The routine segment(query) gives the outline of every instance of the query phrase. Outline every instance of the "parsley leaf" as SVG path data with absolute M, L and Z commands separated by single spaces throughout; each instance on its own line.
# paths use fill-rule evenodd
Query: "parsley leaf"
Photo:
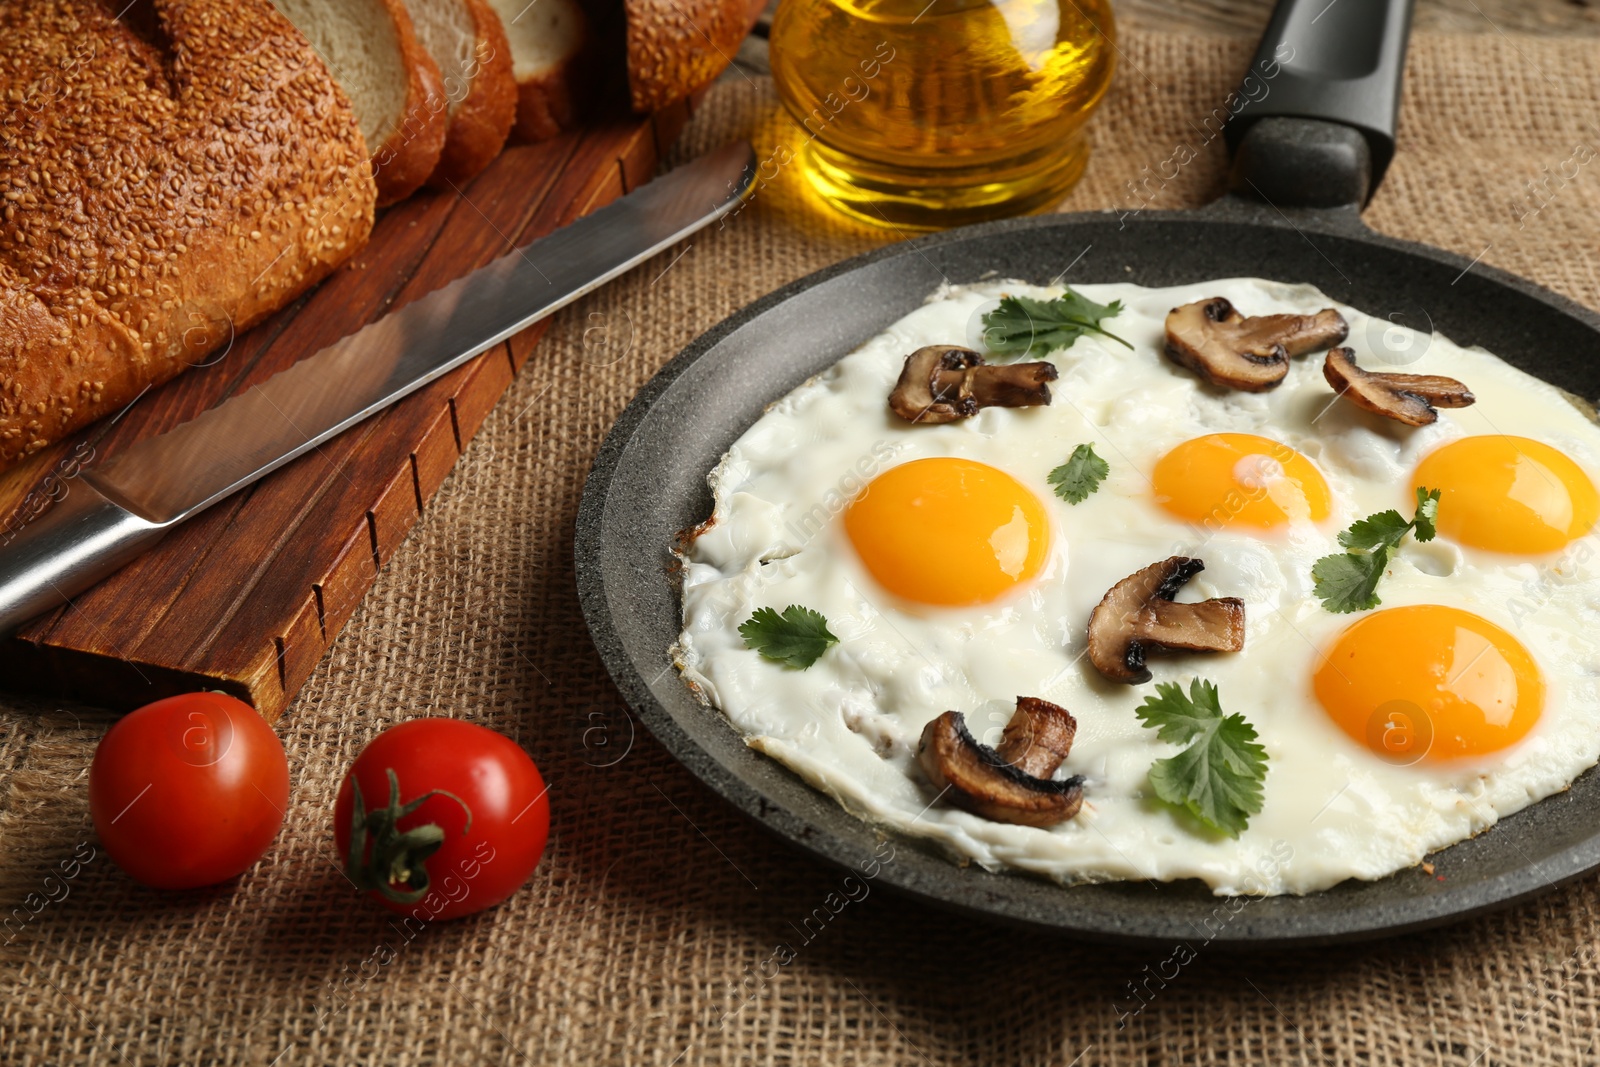
M 759 652 L 763 657 L 803 669 L 812 665 L 838 638 L 829 631 L 825 617 L 819 612 L 796 605 L 789 605 L 781 614 L 771 608 L 759 608 L 738 629 L 747 646 Z
M 1440 490 L 1429 490 L 1419 486 L 1416 490 L 1417 507 L 1413 526 L 1416 538 L 1420 542 L 1430 542 L 1436 535 L 1437 512 L 1441 494 Z
M 1133 345 L 1100 327 L 1101 320 L 1118 316 L 1124 308 L 1119 299 L 1106 306 L 1092 301 L 1067 287 L 1062 297 L 1047 301 L 1025 296 L 1003 296 L 998 307 L 983 316 L 985 344 L 990 353 L 999 355 L 1042 356 L 1054 350 L 1069 346 L 1086 333 L 1095 332 L 1116 341 L 1131 349 Z
M 1095 453 L 1091 442 L 1077 445 L 1065 464 L 1057 467 L 1048 474 L 1048 480 L 1059 497 L 1072 504 L 1080 503 L 1099 488 L 1100 483 L 1109 474 L 1109 463 Z
M 1313 565 L 1314 595 L 1323 600 L 1324 608 L 1335 613 L 1345 613 L 1369 609 L 1380 602 L 1374 591 L 1387 565 L 1388 548 L 1369 554 L 1344 553 L 1322 557 Z
M 1371 550 L 1381 546 L 1393 548 L 1412 527 L 1397 511 L 1390 509 L 1357 521 L 1338 536 L 1338 543 L 1348 549 L 1363 551 Z
M 1314 593 L 1330 612 L 1345 613 L 1374 608 L 1381 602 L 1375 591 L 1392 555 L 1408 532 L 1413 532 L 1418 541 L 1425 542 L 1434 538 L 1440 491 L 1417 487 L 1416 492 L 1417 506 L 1413 520 L 1407 521 L 1397 511 L 1387 510 L 1357 521 L 1338 536 L 1339 544 L 1351 551 L 1322 557 L 1313 565 Z
M 1224 715 L 1215 684 L 1194 678 L 1187 698 L 1177 683 L 1157 683 L 1157 695 L 1149 698 L 1135 711 L 1144 726 L 1157 728 L 1160 740 L 1190 746 L 1175 756 L 1153 762 L 1149 776 L 1154 791 L 1161 800 L 1186 809 L 1208 826 L 1234 838 L 1248 826 L 1248 819 L 1262 808 L 1262 785 L 1267 769 L 1267 751 L 1256 742 L 1257 732 L 1240 714 Z

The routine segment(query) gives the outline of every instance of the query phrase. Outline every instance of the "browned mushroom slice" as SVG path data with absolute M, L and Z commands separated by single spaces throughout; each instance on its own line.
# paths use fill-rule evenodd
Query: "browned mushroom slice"
M 907 357 L 898 380 L 889 397 L 890 408 L 904 420 L 929 424 L 947 423 L 974 415 L 985 406 L 1020 407 L 1048 405 L 1052 399 L 1048 384 L 1059 376 L 1056 367 L 1048 361 L 989 365 L 977 351 L 958 346 L 936 345 L 922 347 Z
M 1034 697 L 1018 697 L 1015 711 L 996 749 L 981 745 L 972 736 L 961 713 L 949 710 L 930 722 L 922 733 L 917 759 L 934 785 L 963 809 L 994 821 L 1047 828 L 1070 819 L 1078 812 L 1082 801 L 1082 776 L 1056 780 L 1052 777 L 1069 753 L 1076 727 L 1075 719 L 1061 707 Z
M 1313 315 L 1279 314 L 1244 318 L 1226 298 L 1216 297 L 1175 308 L 1167 315 L 1165 350 L 1169 358 L 1200 376 L 1212 385 L 1252 392 L 1268 391 L 1276 387 L 1287 374 L 1289 358 L 1340 343 L 1348 334 L 1348 325 L 1335 309 L 1325 309 Z
M 1327 381 L 1340 395 L 1364 410 L 1414 426 L 1431 425 L 1437 418 L 1436 407 L 1458 408 L 1472 405 L 1476 398 L 1462 382 L 1445 376 L 1366 372 L 1356 365 L 1352 348 L 1339 347 L 1328 351 L 1324 365 L 1324 374 Z
M 1144 659 L 1150 650 L 1209 652 L 1238 652 L 1244 645 L 1244 603 L 1238 598 L 1216 598 L 1193 604 L 1174 603 L 1174 597 L 1189 579 L 1205 568 L 1202 560 L 1175 556 L 1140 570 L 1112 587 L 1091 614 L 1088 626 L 1088 658 L 1107 679 L 1136 685 L 1152 678 Z

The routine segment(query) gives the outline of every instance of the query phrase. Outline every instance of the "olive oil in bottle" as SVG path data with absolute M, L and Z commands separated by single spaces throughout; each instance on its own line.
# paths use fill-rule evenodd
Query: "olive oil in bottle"
M 781 0 L 771 32 L 771 62 L 779 95 L 799 128 L 797 159 L 809 184 L 824 200 L 860 220 L 898 228 L 931 229 L 1041 210 L 1063 196 L 1081 175 L 1088 155 L 1083 126 L 1107 89 L 1115 63 L 1114 28 L 1107 0 Z

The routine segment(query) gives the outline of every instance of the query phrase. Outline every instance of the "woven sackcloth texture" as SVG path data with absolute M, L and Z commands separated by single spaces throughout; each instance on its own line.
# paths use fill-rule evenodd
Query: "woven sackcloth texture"
M 86 769 L 109 714 L 47 701 L 0 699 L 0 991 L 0 1061 L 9 1064 L 873 1064 L 1572 1064 L 1600 1059 L 1600 882 L 1589 878 L 1512 910 L 1439 931 L 1363 946 L 1259 956 L 1203 952 L 1119 1028 L 1131 991 L 1167 954 L 1054 941 L 949 916 L 876 891 L 845 908 L 784 967 L 771 963 L 777 944 L 799 942 L 793 926 L 840 886 L 841 874 L 788 851 L 698 784 L 640 728 L 634 738 L 581 622 L 573 579 L 573 523 L 584 477 L 607 428 L 652 372 L 701 331 L 772 288 L 886 239 L 808 214 L 785 172 L 742 213 L 564 312 L 280 725 L 294 780 L 287 825 L 263 861 L 232 886 L 166 895 L 136 887 L 97 849 L 86 803 Z M 1600 308 L 1600 172 L 1586 167 L 1600 138 L 1600 55 L 1593 43 L 1486 35 L 1413 40 L 1398 157 L 1366 217 L 1377 229 L 1477 256 Z M 553 843 L 532 881 L 501 908 L 402 940 L 383 914 L 355 895 L 334 864 L 329 812 L 341 773 L 365 742 L 387 725 L 421 715 L 459 716 L 506 732 L 530 750 L 551 783 Z M 1248 42 L 1128 33 L 1115 90 L 1093 123 L 1094 159 L 1065 209 L 1197 205 L 1219 192 L 1224 162 L 1220 142 L 1201 146 L 1195 129 L 1223 100 L 1249 58 Z M 676 150 L 683 159 L 739 134 L 756 134 L 766 154 L 783 135 L 768 81 L 730 77 L 712 91 Z M 1201 153 L 1166 184 L 1148 178 L 1183 143 Z M 94 851 L 65 886 L 52 871 Z

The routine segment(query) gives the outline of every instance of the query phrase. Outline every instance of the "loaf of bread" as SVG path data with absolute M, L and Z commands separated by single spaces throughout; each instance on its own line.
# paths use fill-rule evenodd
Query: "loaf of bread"
M 349 99 L 372 160 L 380 207 L 410 196 L 425 183 L 436 168 L 445 144 L 448 122 L 447 104 L 439 68 L 418 37 L 405 0 L 272 0 L 276 7 L 304 35 Z
M 514 136 L 520 142 L 534 142 L 552 138 L 575 125 L 586 56 L 593 63 L 590 22 L 575 0 L 541 0 L 533 4 L 522 0 L 490 0 L 504 27 L 511 49 L 517 97 Z
M 127 405 L 145 390 L 210 357 L 242 331 L 314 285 L 368 240 L 376 206 L 406 196 L 430 177 L 446 184 L 465 180 L 494 157 L 512 120 L 527 140 L 552 136 L 572 124 L 592 30 L 575 0 L 400 0 L 132 0 L 0 0 L 0 392 L 0 469 Z M 629 83 L 634 107 L 645 111 L 679 99 L 716 76 L 748 27 L 753 0 L 625 0 Z M 445 83 L 434 55 L 446 56 L 454 81 Z
M 767 0 L 623 0 L 626 22 L 626 52 L 631 103 L 635 112 L 646 113 L 659 110 L 709 84 L 724 70 L 765 7 Z
M 448 126 L 442 154 L 428 184 L 438 187 L 457 185 L 475 176 L 498 155 L 510 134 L 517 107 L 516 85 L 512 73 L 512 54 L 500 19 L 484 0 L 407 0 L 418 37 L 440 68 L 447 105 Z
M 350 105 L 304 38 L 264 0 L 140 0 L 120 21 L 97 0 L 0 0 L 0 330 L 0 467 L 128 404 L 145 389 L 202 360 L 242 330 L 312 286 L 366 241 L 373 221 L 375 189 L 367 152 Z

